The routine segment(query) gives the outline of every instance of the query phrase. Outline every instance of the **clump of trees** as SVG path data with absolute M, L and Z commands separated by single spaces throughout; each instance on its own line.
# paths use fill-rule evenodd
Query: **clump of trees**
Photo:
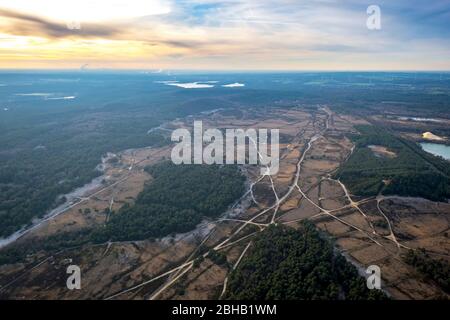
M 238 268 L 231 274 L 226 295 L 227 299 L 272 300 L 329 300 L 341 299 L 356 300 L 387 299 L 386 295 L 380 290 L 367 290 L 365 279 L 358 275 L 356 268 L 352 265 L 341 255 L 334 250 L 332 243 L 322 237 L 312 224 L 304 221 L 301 225 L 300 231 L 282 226 L 270 226 L 256 238 L 248 254 L 242 261 Z
M 413 143 L 390 134 L 381 128 L 365 125 L 356 127 L 362 135 L 353 135 L 352 138 L 356 146 L 355 151 L 345 164 L 338 170 L 335 176 L 348 186 L 353 194 L 363 196 L 372 196 L 381 193 L 386 195 L 415 196 L 426 198 L 435 201 L 444 201 L 450 198 L 450 167 L 445 160 L 426 153 Z M 392 150 L 398 155 L 394 158 L 378 157 L 367 147 L 371 145 L 382 145 Z
M 409 250 L 404 258 L 405 262 L 413 266 L 421 273 L 425 276 L 435 281 L 443 291 L 450 294 L 450 264 L 442 258 L 438 260 L 434 259 L 429 256 L 423 248 L 419 250 Z
M 225 211 L 227 207 L 239 198 L 244 192 L 244 184 L 245 178 L 236 166 L 202 165 L 175 165 L 170 162 L 165 162 L 146 168 L 145 170 L 153 176 L 154 180 L 146 186 L 133 205 L 126 205 L 120 209 L 118 213 L 113 215 L 105 227 L 95 232 L 92 237 L 95 242 L 111 240 L 117 241 L 146 239 L 152 237 L 162 237 L 174 233 L 180 233 L 190 231 L 205 218 L 216 217 Z
M 228 265 L 227 259 L 225 254 L 223 252 L 219 252 L 214 250 L 210 250 L 209 253 L 208 258 L 214 263 L 221 266 L 225 266 Z

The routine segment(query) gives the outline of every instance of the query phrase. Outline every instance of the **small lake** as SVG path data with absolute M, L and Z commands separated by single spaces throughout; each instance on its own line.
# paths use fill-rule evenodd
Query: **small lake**
M 450 160 L 450 146 L 444 145 L 443 144 L 431 143 L 423 142 L 425 143 L 420 143 L 421 146 L 423 150 L 427 152 L 435 155 L 440 156 L 447 160 Z

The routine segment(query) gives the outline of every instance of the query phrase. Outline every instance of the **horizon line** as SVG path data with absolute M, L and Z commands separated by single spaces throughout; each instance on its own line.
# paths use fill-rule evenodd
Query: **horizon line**
M 186 69 L 171 69 L 149 68 L 92 68 L 88 69 L 72 68 L 0 68 L 0 72 L 25 72 L 29 71 L 36 72 L 42 71 L 53 72 L 61 72 L 65 71 L 85 73 L 94 72 L 142 72 L 156 75 L 161 74 L 165 74 L 168 72 L 190 72 L 235 73 L 284 73 L 306 73 L 310 72 L 319 73 L 328 73 L 332 72 L 337 73 L 366 72 L 377 73 L 392 73 L 396 72 L 401 73 L 450 73 L 450 69 L 436 70 L 438 69 L 378 69 L 374 70 L 370 69 L 351 69 L 347 70 L 341 69 L 337 70 L 329 69 Z

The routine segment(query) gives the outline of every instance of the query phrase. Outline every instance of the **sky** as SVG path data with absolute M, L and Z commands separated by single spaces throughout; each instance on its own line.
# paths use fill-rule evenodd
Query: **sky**
M 271 0 L 54 0 L 0 0 L 0 68 L 11 69 L 143 69 L 157 72 L 163 70 L 284 70 L 288 71 L 315 70 L 450 70 L 450 0 Z M 377 5 L 380 9 L 380 29 L 372 30 L 367 27 L 367 18 L 373 18 L 373 12 L 367 13 L 369 5 Z

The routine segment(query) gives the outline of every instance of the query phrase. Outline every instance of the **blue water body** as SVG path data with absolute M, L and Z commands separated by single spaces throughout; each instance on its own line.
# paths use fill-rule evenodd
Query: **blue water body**
M 450 160 L 450 146 L 434 143 L 420 143 L 422 149 L 429 153 L 439 156 L 440 156 L 447 160 Z

